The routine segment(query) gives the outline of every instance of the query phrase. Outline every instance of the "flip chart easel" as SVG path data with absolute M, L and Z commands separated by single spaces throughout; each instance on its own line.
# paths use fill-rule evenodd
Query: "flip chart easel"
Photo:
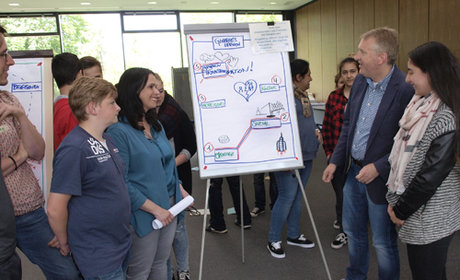
M 189 60 L 189 73 L 197 140 L 200 177 L 207 179 L 205 210 L 204 214 L 199 279 L 201 280 L 204 251 L 206 223 L 210 183 L 210 178 L 242 175 L 273 171 L 298 169 L 303 167 L 302 153 L 299 136 L 289 61 L 287 52 L 278 52 L 254 54 L 251 49 L 251 42 L 248 23 L 234 23 L 232 24 L 206 24 L 184 25 L 184 32 L 186 36 Z M 244 264 L 244 230 L 241 226 L 242 246 L 242 261 Z M 242 182 L 240 178 L 240 209 L 242 209 Z M 243 216 L 240 223 L 244 225 Z

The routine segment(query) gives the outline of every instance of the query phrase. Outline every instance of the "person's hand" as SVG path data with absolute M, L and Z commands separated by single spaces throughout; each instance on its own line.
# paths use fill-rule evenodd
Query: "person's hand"
M 401 219 L 397 218 L 393 209 L 392 205 L 389 204 L 387 210 L 388 213 L 392 222 L 399 227 L 400 227 L 404 224 L 404 220 L 399 220 Z
M 48 242 L 48 246 L 59 249 L 61 255 L 66 256 L 70 253 L 70 248 L 68 244 L 69 243 L 61 244 L 55 235 L 52 240 Z
M 316 129 L 315 132 L 315 134 L 317 138 L 319 143 L 321 144 L 322 142 L 322 135 L 319 129 Z
M 48 242 L 48 246 L 51 247 L 56 248 L 60 248 L 60 245 L 58 240 L 56 236 L 54 236 L 52 240 Z
M 59 250 L 60 250 L 61 255 L 66 256 L 71 252 L 70 249 L 69 245 L 67 244 L 63 244 L 65 245 L 61 245 Z
M 356 177 L 355 177 L 360 183 L 367 184 L 371 183 L 379 174 L 374 164 L 373 163 L 369 163 L 371 164 L 368 164 L 363 167 L 362 168 Z
M 156 219 L 158 219 L 163 225 L 163 227 L 167 226 L 169 224 L 174 220 L 174 216 L 172 215 L 170 211 L 167 210 L 160 207 L 158 207 L 159 209 L 154 213 L 153 213 Z
M 0 103 L 0 122 L 10 115 L 18 119 L 21 115 L 25 115 L 25 113 L 23 109 L 19 107 L 1 102 Z
M 332 163 L 330 163 L 326 168 L 323 173 L 323 177 L 322 178 L 323 182 L 328 183 L 330 183 L 333 178 L 333 176 L 336 170 L 336 165 Z

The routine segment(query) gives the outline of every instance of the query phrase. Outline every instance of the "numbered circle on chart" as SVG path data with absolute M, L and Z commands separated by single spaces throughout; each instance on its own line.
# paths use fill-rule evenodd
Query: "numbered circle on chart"
M 214 150 L 214 148 L 212 144 L 208 142 L 208 144 L 207 142 L 204 146 L 204 151 L 207 153 L 212 153 Z

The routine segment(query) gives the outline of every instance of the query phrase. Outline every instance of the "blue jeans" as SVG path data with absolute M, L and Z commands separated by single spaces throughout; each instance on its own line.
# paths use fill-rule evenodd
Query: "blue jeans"
M 178 221 L 174 239 L 173 244 L 173 250 L 175 255 L 177 266 L 177 272 L 189 271 L 189 242 L 185 224 L 185 217 Z M 167 261 L 168 269 L 168 280 L 172 279 L 173 271 L 171 264 L 171 257 Z
M 20 216 L 16 216 L 16 224 L 17 246 L 28 258 L 33 263 L 39 266 L 48 280 L 57 279 L 57 280 L 80 279 L 80 274 L 71 256 L 62 256 L 57 248 L 50 247 L 46 244 L 53 239 L 54 235 L 49 225 L 48 220 L 43 208 L 40 208 L 36 210 Z
M 372 239 L 373 245 L 376 251 L 379 271 L 379 280 L 399 279 L 400 271 L 399 254 L 397 244 L 397 234 L 394 226 L 389 217 L 386 204 L 374 204 L 369 197 L 365 184 L 358 182 L 355 177 L 359 172 L 361 168 L 353 163 L 351 163 L 344 189 L 343 214 L 343 228 L 348 237 L 348 245 L 350 265 L 347 269 L 347 280 L 352 280 L 367 279 L 367 275 L 369 264 L 368 223 L 369 220 L 372 231 Z
M 300 217 L 301 211 L 302 193 L 299 187 L 299 183 L 294 170 L 288 171 L 275 172 L 276 181 L 278 186 L 278 196 L 272 210 L 272 214 L 270 223 L 269 242 L 274 242 L 281 241 L 281 236 L 284 225 L 287 220 L 288 228 L 288 238 L 298 238 L 300 234 Z M 306 185 L 312 168 L 312 161 L 304 161 L 305 168 L 298 170 L 303 184 Z

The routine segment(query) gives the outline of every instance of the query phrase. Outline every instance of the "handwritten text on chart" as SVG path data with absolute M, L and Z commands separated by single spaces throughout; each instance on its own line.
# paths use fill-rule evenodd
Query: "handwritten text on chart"
M 261 94 L 262 93 L 267 92 L 280 91 L 280 86 L 276 84 L 261 84 L 259 85 L 260 89 Z
M 200 103 L 201 108 L 204 109 L 209 109 L 222 108 L 226 106 L 226 104 L 225 99 L 221 99 L 212 101 L 206 102 L 204 102 Z
M 41 91 L 41 83 L 37 82 L 35 83 L 31 82 L 33 83 L 13 83 L 11 86 L 11 90 L 13 93 L 16 92 L 24 92 L 37 91 Z
M 265 118 L 261 119 L 255 119 L 251 120 L 251 128 L 256 129 L 260 129 L 277 128 L 281 127 L 281 120 L 278 118 Z
M 239 74 L 241 74 L 247 72 L 253 71 L 253 62 L 250 63 L 250 66 L 241 67 L 241 68 L 232 69 L 228 69 L 228 65 L 224 62 L 220 63 L 217 63 L 205 64 L 201 66 L 202 74 L 204 79 L 222 77 L 230 75 Z
M 213 47 L 216 50 L 234 49 L 243 48 L 244 48 L 244 36 L 214 36 L 212 37 Z
M 239 160 L 238 151 L 236 148 L 227 148 L 225 149 L 216 149 L 215 152 L 214 157 L 215 161 L 222 161 Z

